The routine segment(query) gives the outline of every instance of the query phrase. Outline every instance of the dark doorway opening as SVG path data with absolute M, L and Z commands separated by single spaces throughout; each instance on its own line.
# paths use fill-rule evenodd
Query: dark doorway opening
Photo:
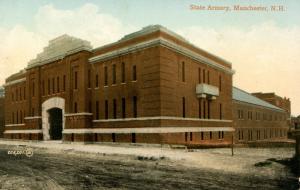
M 134 133 L 132 133 L 132 143 L 136 143 L 136 134 Z
M 61 140 L 62 138 L 62 110 L 58 108 L 53 108 L 48 111 L 49 115 L 49 121 L 50 127 L 49 132 L 51 141 L 52 140 Z

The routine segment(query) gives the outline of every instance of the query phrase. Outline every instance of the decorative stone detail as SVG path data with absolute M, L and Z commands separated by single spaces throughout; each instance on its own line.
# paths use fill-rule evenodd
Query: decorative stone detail
M 216 99 L 216 96 L 219 96 L 219 88 L 215 86 L 203 83 L 201 84 L 197 84 L 196 89 L 196 93 L 198 98 L 207 98 L 207 97 L 211 99 Z
M 49 130 L 50 128 L 49 119 L 49 115 L 48 110 L 52 109 L 53 108 L 58 108 L 62 110 L 62 115 L 63 121 L 62 126 L 64 130 L 65 124 L 65 119 L 64 115 L 65 111 L 65 100 L 62 98 L 58 97 L 54 97 L 45 101 L 42 105 L 42 126 L 43 136 L 43 140 L 49 140 L 50 138 Z
M 43 52 L 38 54 L 36 58 L 30 61 L 29 60 L 28 67 L 26 68 L 30 68 L 41 65 L 58 60 L 62 59 L 66 56 L 83 50 L 90 51 L 92 51 L 92 47 L 89 41 L 84 40 L 77 38 L 65 34 L 63 35 L 58 37 L 50 41 L 49 42 L 49 46 L 45 47 Z

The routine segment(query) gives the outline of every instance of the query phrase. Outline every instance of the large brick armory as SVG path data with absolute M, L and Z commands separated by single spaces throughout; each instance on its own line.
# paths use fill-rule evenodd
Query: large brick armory
M 7 78 L 5 86 L 5 125 L 4 138 L 42 140 L 62 139 L 66 141 L 112 142 L 154 143 L 201 145 L 229 145 L 234 136 L 236 142 L 243 142 L 281 138 L 286 138 L 289 114 L 283 109 L 257 105 L 233 99 L 232 75 L 234 74 L 230 63 L 193 45 L 180 36 L 162 26 L 154 25 L 143 28 L 137 32 L 127 35 L 117 42 L 93 49 L 88 41 L 65 35 L 50 41 L 48 46 L 34 59 L 29 62 L 27 68 Z M 241 118 L 240 109 L 268 115 L 268 120 L 248 118 Z M 252 129 L 257 136 L 261 131 L 269 130 L 273 135 L 264 135 L 252 137 Z M 270 120 L 270 117 L 282 119 Z

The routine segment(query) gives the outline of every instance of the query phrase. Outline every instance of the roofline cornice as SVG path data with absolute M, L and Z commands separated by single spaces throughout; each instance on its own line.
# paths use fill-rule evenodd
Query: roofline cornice
M 159 45 L 163 46 L 169 49 L 171 49 L 179 53 L 197 61 L 213 67 L 217 69 L 225 72 L 230 74 L 234 74 L 236 72 L 235 71 L 218 63 L 195 52 L 173 42 L 163 38 L 164 37 L 159 37 L 154 39 L 143 42 L 129 46 L 112 51 L 96 56 L 90 58 L 88 62 L 93 63 L 104 61 L 117 57 L 121 55 L 125 55 L 133 52 L 138 51 Z
M 232 64 L 232 63 L 224 59 L 209 52 L 198 47 L 191 43 L 183 37 L 172 31 L 160 25 L 151 25 L 146 27 L 145 27 L 141 30 L 124 36 L 123 38 L 116 42 L 111 43 L 97 48 L 93 49 L 93 52 L 104 49 L 105 48 L 125 42 L 133 39 L 139 37 L 159 31 L 163 32 L 173 37 L 178 40 L 191 46 L 194 48 L 204 52 L 204 53 L 208 54 L 213 57 L 231 66 Z

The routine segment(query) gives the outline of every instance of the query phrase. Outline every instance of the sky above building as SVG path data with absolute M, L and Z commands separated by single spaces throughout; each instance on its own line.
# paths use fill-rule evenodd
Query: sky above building
M 51 0 L 19 0 L 0 0 L 0 85 L 4 84 L 8 76 L 26 67 L 29 60 L 34 59 L 37 53 L 41 52 L 51 39 L 63 34 L 67 34 L 88 40 L 96 47 L 116 41 L 126 34 L 139 30 L 147 25 L 160 24 L 181 35 L 192 43 L 231 62 L 233 67 L 236 72 L 233 78 L 234 85 L 249 92 L 274 92 L 278 95 L 289 97 L 292 103 L 292 115 L 300 115 L 300 0 L 278 0 L 274 1 L 268 0 L 261 1 L 257 0 L 245 0 L 235 1 L 225 0 L 221 1 L 213 0 L 154 0 L 150 1 L 142 0 Z M 242 10 L 237 7 L 251 7 L 260 10 Z

